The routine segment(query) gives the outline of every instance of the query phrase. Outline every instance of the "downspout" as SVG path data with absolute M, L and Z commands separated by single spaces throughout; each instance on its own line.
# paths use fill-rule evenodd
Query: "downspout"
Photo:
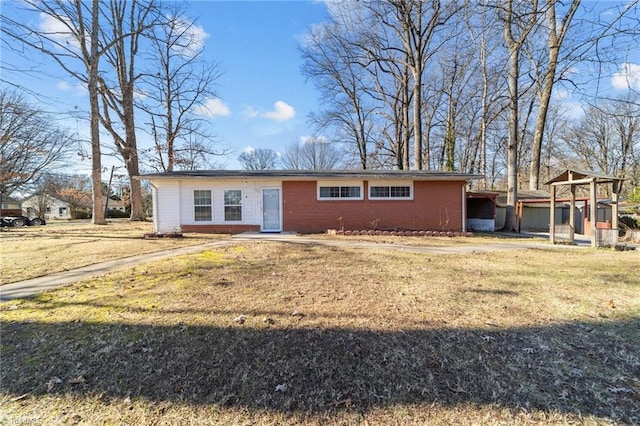
M 158 192 L 157 188 L 152 181 L 150 181 L 150 185 L 152 188 L 152 210 L 154 230 L 155 233 L 159 233 L 159 224 L 158 201 Z

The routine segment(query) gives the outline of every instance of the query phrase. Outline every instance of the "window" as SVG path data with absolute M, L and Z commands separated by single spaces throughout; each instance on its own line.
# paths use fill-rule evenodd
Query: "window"
M 412 193 L 410 185 L 387 185 L 383 186 L 379 185 L 370 185 L 369 188 L 369 199 L 412 199 Z
M 67 208 L 65 207 L 59 207 L 59 216 L 63 216 L 67 215 Z
M 361 190 L 361 186 L 319 186 L 319 199 L 342 199 L 346 198 L 351 199 L 362 199 Z
M 211 190 L 194 190 L 194 221 L 212 221 L 212 209 L 211 202 L 212 198 L 211 194 Z
M 241 205 L 242 199 L 242 190 L 224 190 L 224 203 L 225 221 L 242 221 L 242 209 Z

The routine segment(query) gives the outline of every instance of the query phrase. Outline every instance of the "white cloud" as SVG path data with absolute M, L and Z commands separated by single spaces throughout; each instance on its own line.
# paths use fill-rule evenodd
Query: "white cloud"
M 69 29 L 70 21 L 68 18 L 64 17 L 58 19 L 44 13 L 39 13 L 40 21 L 39 30 L 47 34 L 50 38 L 64 46 L 67 45 L 70 50 L 79 50 L 80 44 L 78 40 L 73 35 Z
M 246 153 L 250 154 L 254 152 L 256 150 L 251 146 L 247 146 L 243 148 L 243 152 Z
M 640 64 L 626 63 L 622 63 L 620 71 L 613 74 L 611 81 L 612 86 L 617 89 L 633 89 L 640 90 Z
M 295 110 L 293 107 L 282 101 L 277 101 L 274 105 L 274 110 L 262 114 L 262 117 L 275 120 L 280 122 L 289 120 L 295 116 Z
M 227 116 L 231 114 L 229 107 L 225 104 L 218 98 L 210 98 L 206 100 L 204 104 L 197 107 L 195 112 L 196 114 L 208 117 L 221 116 Z
M 322 136 L 304 135 L 306 136 L 301 136 L 299 139 L 299 143 L 303 144 L 307 143 L 311 141 L 321 143 L 328 143 L 328 141 L 326 137 Z
M 252 107 L 250 106 L 246 106 L 243 111 L 243 115 L 248 118 L 255 118 L 259 116 L 260 115 L 258 111 Z
M 184 56 L 193 56 L 203 48 L 206 40 L 210 36 L 206 32 L 203 27 L 185 19 L 173 18 L 173 34 L 180 34 L 179 43 L 172 46 L 172 49 L 177 53 Z
M 83 84 L 79 83 L 72 85 L 65 81 L 61 80 L 56 85 L 57 89 L 64 92 L 72 92 L 73 95 L 78 96 L 83 96 L 87 94 L 87 89 Z

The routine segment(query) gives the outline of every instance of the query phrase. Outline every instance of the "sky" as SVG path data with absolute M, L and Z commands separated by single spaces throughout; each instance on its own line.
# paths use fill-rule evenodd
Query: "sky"
M 308 124 L 308 114 L 317 107 L 318 97 L 311 82 L 306 82 L 300 71 L 302 61 L 298 48 L 305 34 L 312 25 L 322 22 L 328 16 L 324 1 L 272 1 L 248 2 L 197 1 L 191 3 L 190 11 L 208 35 L 206 39 L 206 55 L 218 62 L 224 72 L 219 81 L 219 100 L 214 107 L 217 114 L 212 117 L 216 134 L 224 141 L 231 144 L 237 155 L 246 149 L 267 148 L 282 151 L 286 145 L 312 134 L 313 130 Z M 228 168 L 240 168 L 236 161 L 229 161 Z
M 260 148 L 268 148 L 280 152 L 289 144 L 312 135 L 315 130 L 308 124 L 308 114 L 318 106 L 318 96 L 311 82 L 307 82 L 299 70 L 302 63 L 299 46 L 309 28 L 328 18 L 326 3 L 321 1 L 187 1 L 187 14 L 196 21 L 196 37 L 204 41 L 204 59 L 216 62 L 222 72 L 215 90 L 218 97 L 209 100 L 201 113 L 211 125 L 216 139 L 231 150 L 231 154 L 219 160 L 220 165 L 228 169 L 242 169 L 237 157 L 244 151 Z M 29 100 L 54 113 L 88 108 L 87 91 L 48 59 L 29 54 L 24 68 L 36 69 L 36 74 L 4 71 L 4 79 L 16 82 L 38 93 L 38 98 L 28 96 Z M 82 137 L 88 138 L 88 127 L 85 122 L 60 118 Z M 23 57 L 2 45 L 3 62 L 16 64 L 26 61 Z M 90 161 L 75 165 L 77 172 L 90 172 Z M 115 159 L 106 155 L 102 162 L 107 166 L 121 164 Z M 2 0 L 3 13 L 13 13 Z M 144 144 L 145 135 L 139 134 L 139 142 Z M 38 21 L 37 26 L 47 25 L 46 21 Z
M 231 150 L 231 154 L 219 160 L 220 166 L 229 169 L 241 169 L 237 157 L 244 151 L 260 148 L 268 148 L 280 152 L 288 145 L 314 134 L 314 129 L 308 122 L 309 112 L 319 109 L 319 96 L 311 82 L 306 82 L 300 71 L 302 63 L 299 47 L 311 27 L 328 19 L 330 2 L 320 0 L 258 1 L 235 1 L 201 0 L 186 2 L 188 15 L 196 20 L 194 36 L 204 45 L 204 58 L 210 61 L 215 61 L 223 72 L 217 83 L 217 98 L 211 98 L 200 112 L 212 126 L 212 130 L 218 140 Z M 33 100 L 47 110 L 57 113 L 76 110 L 86 110 L 88 105 L 87 91 L 49 60 L 32 53 L 25 55 L 17 54 L 3 44 L 1 52 L 3 63 L 36 70 L 35 74 L 4 71 L 3 79 L 15 81 L 40 95 Z M 608 84 L 615 91 L 630 86 L 640 89 L 640 53 L 637 46 L 630 48 L 637 61 L 621 64 L 617 74 L 612 75 Z M 569 91 L 558 88 L 554 96 L 563 99 L 574 116 L 580 116 L 582 107 Z M 84 138 L 88 138 L 87 122 L 67 118 L 62 114 L 59 119 Z M 15 13 L 8 5 L 19 5 L 20 0 L 0 0 L 1 13 Z M 74 164 L 74 172 L 90 173 L 90 160 Z M 122 164 L 114 157 L 106 156 L 102 160 L 106 166 Z M 145 136 L 140 133 L 139 144 L 145 145 Z M 41 21 L 33 24 L 42 26 L 48 23 Z M 604 6 L 616 2 L 600 2 Z

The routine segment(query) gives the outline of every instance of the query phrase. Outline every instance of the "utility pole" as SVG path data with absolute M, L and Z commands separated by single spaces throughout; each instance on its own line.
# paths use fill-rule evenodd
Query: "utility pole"
M 115 166 L 112 166 L 109 180 L 107 188 L 105 201 L 104 216 L 106 220 L 108 208 L 108 200 L 109 202 L 111 188 L 112 180 L 114 174 Z

